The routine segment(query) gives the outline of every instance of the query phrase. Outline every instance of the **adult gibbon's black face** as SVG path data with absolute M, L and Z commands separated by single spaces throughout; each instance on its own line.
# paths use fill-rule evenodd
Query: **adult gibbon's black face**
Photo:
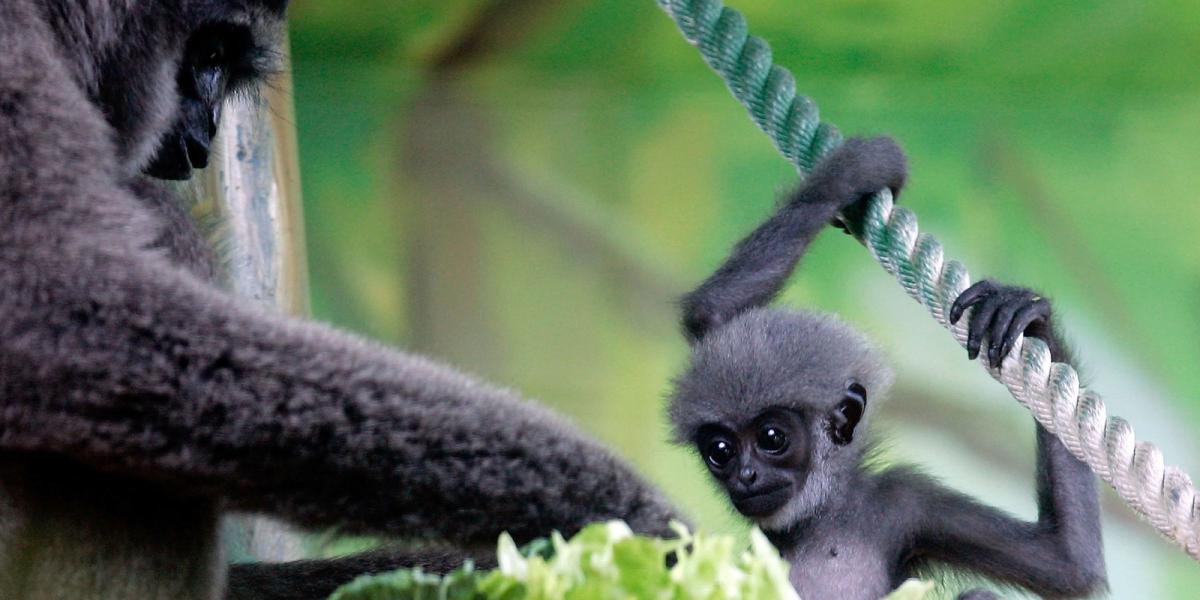
M 805 418 L 795 411 L 779 408 L 771 408 L 740 422 L 714 423 L 701 428 L 696 440 L 698 452 L 713 476 L 725 489 L 739 513 L 753 519 L 766 518 L 777 512 L 803 489 L 809 473 L 811 450 L 809 429 Z
M 204 25 L 196 29 L 188 38 L 176 80 L 180 101 L 180 105 L 172 127 L 164 136 L 157 152 L 145 170 L 147 174 L 161 179 L 182 180 L 190 178 L 193 169 L 202 169 L 208 165 L 210 148 L 218 127 L 224 102 L 231 94 L 241 90 L 249 90 L 265 76 L 264 55 L 268 50 L 257 43 L 250 27 L 241 24 L 218 22 Z

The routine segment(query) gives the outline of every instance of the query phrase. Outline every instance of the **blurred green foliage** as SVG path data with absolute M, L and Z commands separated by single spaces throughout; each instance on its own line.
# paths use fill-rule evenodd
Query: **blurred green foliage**
M 430 0 L 331 2 L 296 0 L 292 13 L 294 75 L 314 309 L 318 317 L 453 363 L 569 414 L 659 482 L 710 531 L 743 527 L 707 485 L 694 458 L 666 443 L 662 398 L 687 352 L 675 324 L 674 297 L 706 276 L 736 239 L 764 217 L 795 176 L 652 0 Z M 912 157 L 913 177 L 903 200 L 977 277 L 987 275 L 1045 290 L 1053 298 L 1097 390 L 1175 462 L 1200 474 L 1195 431 L 1200 410 L 1200 209 L 1196 204 L 1200 156 L 1200 4 L 1176 0 L 1039 2 L 1035 1 L 747 0 L 733 2 L 831 121 L 848 134 L 890 133 L 900 139 Z M 953 484 L 1031 516 L 1032 427 L 1026 415 L 953 344 L 848 237 L 831 234 L 819 240 L 783 301 L 840 313 L 878 338 L 895 360 L 901 377 L 882 419 L 896 458 L 925 463 Z M 1106 531 L 1114 597 L 1195 597 L 1198 569 L 1109 498 Z

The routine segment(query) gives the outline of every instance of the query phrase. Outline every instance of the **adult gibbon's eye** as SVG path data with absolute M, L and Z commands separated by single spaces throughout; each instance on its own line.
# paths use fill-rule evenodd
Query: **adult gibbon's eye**
M 759 448 L 769 453 L 776 454 L 782 453 L 788 446 L 788 436 L 782 429 L 772 426 L 766 426 L 758 431 L 757 442 Z
M 215 67 L 222 66 L 226 61 L 224 46 L 216 43 L 203 51 L 207 54 L 203 57 L 203 65 L 209 67 Z
M 705 451 L 705 456 L 708 462 L 713 466 L 717 468 L 723 468 L 729 464 L 736 454 L 734 446 L 727 441 L 722 439 L 717 439 L 709 443 Z
M 258 46 L 254 40 L 254 33 L 244 26 L 230 23 L 210 23 L 199 28 L 192 34 L 185 51 L 184 63 L 199 74 L 206 73 L 210 76 L 214 73 L 218 73 L 222 79 L 228 78 L 235 84 L 254 80 L 260 75 L 254 59 L 259 53 Z
M 219 31 L 206 29 L 200 33 L 196 34 L 190 42 L 190 47 L 187 52 L 188 60 L 198 69 L 224 68 L 228 60 L 226 45 L 226 35 Z

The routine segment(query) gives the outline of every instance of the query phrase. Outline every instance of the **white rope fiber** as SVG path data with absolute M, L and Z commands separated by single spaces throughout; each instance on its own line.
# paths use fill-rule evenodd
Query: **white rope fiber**
M 1123 500 L 1165 536 L 1173 540 L 1195 559 L 1200 559 L 1200 499 L 1190 477 L 1178 467 L 1165 465 L 1161 451 L 1152 443 L 1136 440 L 1130 423 L 1118 417 L 1108 417 L 1103 400 L 1095 392 L 1080 387 L 1079 377 L 1072 365 L 1051 362 L 1049 348 L 1041 339 L 1021 337 L 1000 365 L 989 365 L 986 352 L 979 353 L 979 360 L 991 376 L 1005 385 L 1013 396 L 1032 413 L 1040 424 L 1060 438 L 1071 453 L 1088 465 L 1103 480 L 1111 485 Z M 930 235 L 920 233 L 915 215 L 905 207 L 895 206 L 890 191 L 885 189 L 870 200 L 860 238 L 884 269 L 895 276 L 907 293 L 927 308 L 936 321 L 951 331 L 960 344 L 966 347 L 968 317 L 961 318 L 958 324 L 950 324 L 946 316 L 957 297 L 971 284 L 967 269 L 958 261 L 945 259 L 941 244 Z

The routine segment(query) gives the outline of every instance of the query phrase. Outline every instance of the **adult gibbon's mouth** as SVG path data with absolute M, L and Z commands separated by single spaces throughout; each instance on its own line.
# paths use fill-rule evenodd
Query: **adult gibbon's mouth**
M 152 161 L 145 170 L 146 174 L 156 178 L 167 180 L 186 180 L 191 178 L 193 167 L 186 140 L 181 136 L 173 134 L 165 139 Z
M 732 502 L 737 510 L 745 516 L 753 518 L 769 516 L 783 507 L 791 497 L 790 485 L 786 482 L 779 485 L 764 489 L 758 490 L 748 494 L 730 494 Z

